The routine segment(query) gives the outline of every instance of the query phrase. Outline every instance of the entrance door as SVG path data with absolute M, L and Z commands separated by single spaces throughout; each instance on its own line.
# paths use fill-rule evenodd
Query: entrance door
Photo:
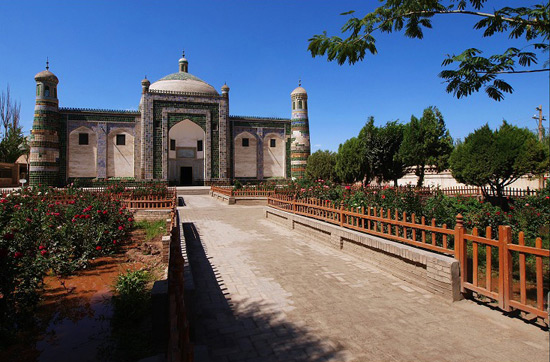
M 181 167 L 180 170 L 180 184 L 184 186 L 191 186 L 193 182 L 192 173 L 192 167 Z

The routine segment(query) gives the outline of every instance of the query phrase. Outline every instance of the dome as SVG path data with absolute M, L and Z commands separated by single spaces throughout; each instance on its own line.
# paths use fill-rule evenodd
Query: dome
M 197 93 L 204 93 L 214 95 L 219 95 L 215 88 L 197 77 L 185 72 L 178 72 L 166 76 L 151 84 L 149 90 L 164 91 L 188 92 Z
M 34 78 L 36 82 L 37 81 L 42 81 L 51 82 L 57 84 L 59 83 L 58 79 L 53 73 L 48 70 L 44 70 L 44 71 L 37 73 Z
M 304 94 L 308 95 L 307 94 L 306 90 L 302 87 L 300 86 L 298 87 L 291 92 L 291 95 Z

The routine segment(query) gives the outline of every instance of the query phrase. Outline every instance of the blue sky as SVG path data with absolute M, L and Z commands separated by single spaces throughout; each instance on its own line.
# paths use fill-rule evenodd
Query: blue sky
M 398 33 L 377 35 L 378 54 L 352 66 L 327 62 L 325 58 L 312 58 L 307 48 L 309 38 L 326 30 L 331 35 L 337 35 L 346 18 L 338 14 L 353 9 L 360 14 L 373 10 L 379 2 L 371 1 L 94 1 L 52 1 L 0 1 L 0 92 L 9 84 L 13 97 L 21 102 L 22 123 L 26 134 L 32 127 L 35 88 L 34 75 L 44 69 L 46 56 L 50 58 L 50 68 L 60 79 L 58 90 L 60 106 L 117 109 L 138 109 L 143 75 L 154 81 L 177 70 L 177 61 L 185 48 L 190 72 L 219 89 L 226 81 L 230 88 L 230 114 L 290 117 L 290 93 L 298 84 L 299 78 L 308 92 L 310 128 L 313 149 L 337 150 L 339 144 L 357 134 L 369 116 L 374 116 L 377 125 L 397 119 L 406 124 L 413 115 L 420 116 L 424 108 L 433 105 L 440 109 L 453 138 L 462 138 L 485 123 L 495 128 L 505 119 L 518 126 L 534 129 L 538 126 L 532 118 L 538 105 L 542 105 L 544 117 L 549 118 L 549 73 L 506 76 L 516 91 L 502 102 L 495 102 L 482 93 L 458 100 L 445 92 L 445 86 L 437 75 L 442 70 L 441 63 L 447 53 L 459 53 L 470 47 L 482 48 L 487 54 L 501 51 L 510 46 L 523 47 L 523 42 L 511 41 L 505 36 L 482 38 L 480 33 L 472 30 L 475 19 L 469 17 L 449 16 L 434 20 L 434 29 L 426 32 L 424 40 L 411 40 Z M 496 7 L 515 2 L 493 1 Z

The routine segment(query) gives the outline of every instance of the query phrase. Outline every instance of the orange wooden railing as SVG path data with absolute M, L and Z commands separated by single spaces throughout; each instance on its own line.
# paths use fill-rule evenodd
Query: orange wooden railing
M 284 190 L 274 189 L 250 188 L 234 189 L 230 187 L 211 186 L 211 191 L 217 193 L 228 196 L 237 197 L 260 197 L 264 198 L 276 194 L 284 194 L 288 193 Z
M 542 238 L 537 238 L 534 247 L 525 246 L 525 238 L 523 232 L 518 233 L 518 244 L 514 244 L 510 226 L 499 226 L 498 238 L 494 239 L 490 226 L 485 231 L 485 237 L 480 236 L 476 227 L 469 234 L 464 227 L 462 215 L 457 215 L 455 229 L 449 229 L 444 225 L 437 227 L 435 218 L 427 222 L 423 216 L 418 221 L 414 214 L 409 216 L 396 210 L 386 210 L 368 207 L 347 209 L 330 201 L 314 199 L 297 199 L 293 196 L 279 195 L 268 196 L 268 206 L 295 214 L 313 218 L 347 228 L 393 240 L 455 257 L 460 262 L 461 274 L 461 291 L 464 293 L 472 291 L 497 301 L 502 310 L 509 311 L 513 308 L 527 312 L 548 320 L 547 301 L 545 301 L 545 289 L 543 267 L 544 262 L 548 263 L 550 259 L 550 250 L 542 248 Z M 526 257 L 536 258 L 536 296 L 535 303 L 529 303 L 527 299 L 526 264 Z M 519 253 L 519 282 L 513 279 L 513 270 L 512 253 Z M 482 269 L 479 257 L 480 246 L 485 248 L 486 258 L 484 265 L 485 276 L 483 285 L 479 283 Z M 492 263 L 493 250 L 499 257 L 498 268 L 493 268 Z M 515 299 L 512 290 L 519 285 L 519 300 Z M 498 273 L 498 286 L 493 283 L 495 270 Z M 468 275 L 471 263 L 472 275 Z

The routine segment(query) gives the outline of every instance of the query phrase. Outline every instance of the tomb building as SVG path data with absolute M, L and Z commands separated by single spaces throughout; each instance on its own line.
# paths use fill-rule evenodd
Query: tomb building
M 225 83 L 221 88 L 221 95 L 214 87 L 190 73 L 188 60 L 183 56 L 178 62 L 178 70 L 152 83 L 146 78 L 141 81 L 141 97 L 137 111 L 59 107 L 58 92 L 59 79 L 47 68 L 35 76 L 36 86 L 36 105 L 30 145 L 30 185 L 62 186 L 78 179 L 97 179 L 124 178 L 140 180 L 163 180 L 175 185 L 205 185 L 237 179 L 244 180 L 262 180 L 278 178 L 298 178 L 303 176 L 310 149 L 306 90 L 300 86 L 291 93 L 291 119 L 283 118 L 229 115 L 229 88 Z

